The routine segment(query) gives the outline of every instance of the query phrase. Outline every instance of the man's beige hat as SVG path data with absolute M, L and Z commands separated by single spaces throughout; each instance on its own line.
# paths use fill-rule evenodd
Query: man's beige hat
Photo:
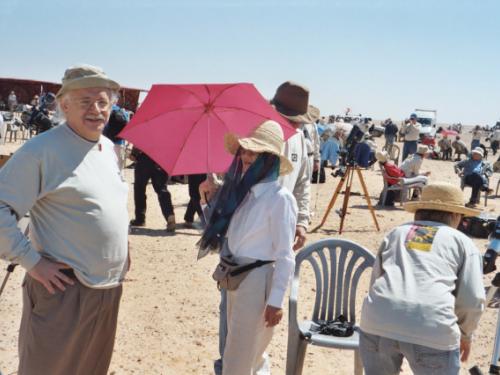
M 308 119 L 308 123 L 313 124 L 320 118 L 320 109 L 312 105 L 309 105 L 308 107 L 308 111 L 306 115 L 307 119 Z
M 462 214 L 468 216 L 477 216 L 480 212 L 480 210 L 464 207 L 464 198 L 462 190 L 457 186 L 447 183 L 441 182 L 439 183 L 433 183 L 428 185 L 423 188 L 420 201 L 409 202 L 404 204 L 404 210 L 411 212 L 415 212 L 422 209 L 442 211 Z
M 75 89 L 92 88 L 107 88 L 116 91 L 120 90 L 120 85 L 116 82 L 108 78 L 107 76 L 101 68 L 89 65 L 78 65 L 68 68 L 65 72 L 64 76 L 62 79 L 62 86 L 56 95 L 57 99 L 67 92 Z
M 271 103 L 280 114 L 291 121 L 298 123 L 308 123 L 309 119 L 307 115 L 309 107 L 309 89 L 304 86 L 292 81 L 287 81 L 279 86 L 271 102 Z
M 416 154 L 422 154 L 422 155 L 427 153 L 428 151 L 429 153 L 429 147 L 425 145 L 419 145 L 417 149 Z
M 484 151 L 483 148 L 479 147 L 477 147 L 473 149 L 471 153 L 473 154 L 476 153 L 474 154 L 479 154 L 483 159 L 484 155 Z
M 385 151 L 377 151 L 375 156 L 378 161 L 382 163 L 386 163 L 388 160 L 388 153 Z
M 249 137 L 241 138 L 232 133 L 226 133 L 224 140 L 226 150 L 230 153 L 235 155 L 239 147 L 258 153 L 267 152 L 276 155 L 280 157 L 280 175 L 285 175 L 289 173 L 293 170 L 293 164 L 283 155 L 282 151 L 284 144 L 284 136 L 280 125 L 276 122 L 269 119 L 258 126 Z

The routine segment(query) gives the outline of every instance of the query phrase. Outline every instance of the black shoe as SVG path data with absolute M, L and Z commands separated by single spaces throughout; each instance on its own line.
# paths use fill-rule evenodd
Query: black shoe
M 145 221 L 143 220 L 134 219 L 130 221 L 130 225 L 132 226 L 141 227 L 145 226 Z

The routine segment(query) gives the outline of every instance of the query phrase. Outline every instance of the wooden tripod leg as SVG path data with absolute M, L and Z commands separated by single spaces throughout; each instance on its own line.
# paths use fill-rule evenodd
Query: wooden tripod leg
M 363 189 L 366 201 L 376 227 L 377 231 L 380 231 L 379 225 L 376 216 L 375 211 L 371 203 L 370 197 L 361 171 L 359 168 L 356 168 L 357 173 Z
M 354 171 L 352 167 L 348 167 L 346 175 L 347 175 L 347 181 L 342 208 L 340 225 L 339 230 L 339 234 L 342 234 L 344 222 L 347 215 L 347 211 L 351 190 L 354 175 Z
M 315 232 L 324 225 L 329 214 L 334 205 L 339 194 L 345 182 L 345 176 L 343 176 L 339 182 L 335 191 L 326 210 L 324 215 L 320 224 L 311 230 L 311 232 Z

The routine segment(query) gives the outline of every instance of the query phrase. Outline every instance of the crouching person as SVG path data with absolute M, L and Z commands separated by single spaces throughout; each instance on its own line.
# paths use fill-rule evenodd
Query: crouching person
M 366 375 L 394 375 L 399 374 L 403 358 L 407 358 L 414 375 L 459 375 L 460 360 L 466 361 L 470 352 L 472 335 L 476 328 L 484 307 L 485 297 L 481 268 L 482 258 L 476 246 L 467 236 L 456 230 L 463 215 L 476 216 L 480 211 L 463 207 L 463 195 L 460 189 L 450 184 L 441 183 L 424 186 L 421 201 L 406 203 L 405 210 L 415 213 L 414 221 L 397 227 L 385 237 L 379 249 L 373 270 L 370 289 L 362 307 L 361 324 L 360 351 Z
M 278 177 L 292 171 L 292 164 L 281 153 L 284 142 L 282 128 L 275 121 L 266 121 L 257 128 L 249 138 L 239 138 L 229 133 L 225 139 L 226 149 L 235 156 L 222 186 L 216 193 L 215 185 L 208 179 L 200 187 L 202 203 L 205 198 L 209 200 L 211 214 L 207 226 L 199 243 L 201 255 L 210 250 L 220 251 L 221 261 L 213 276 L 227 292 L 227 336 L 223 356 L 222 375 L 235 375 L 270 374 L 265 351 L 272 338 L 273 329 L 282 319 L 282 304 L 295 264 L 293 248 L 298 209 L 293 194 L 278 184 Z M 239 276 L 239 286 L 236 279 L 230 278 L 228 285 L 223 283 L 220 274 L 227 266 L 238 268 L 245 267 L 247 271 Z

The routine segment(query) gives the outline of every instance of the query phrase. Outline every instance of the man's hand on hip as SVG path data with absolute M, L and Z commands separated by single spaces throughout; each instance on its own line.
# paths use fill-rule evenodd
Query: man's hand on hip
M 295 243 L 293 249 L 295 251 L 296 251 L 303 247 L 306 241 L 306 229 L 302 226 L 296 226 L 295 239 Z
M 55 294 L 55 290 L 54 287 L 56 287 L 62 291 L 66 291 L 63 282 L 67 284 L 73 285 L 74 281 L 58 270 L 63 269 L 70 269 L 71 267 L 62 263 L 53 262 L 48 260 L 42 257 L 40 260 L 28 273 L 30 276 L 42 284 L 47 290 L 51 294 Z

